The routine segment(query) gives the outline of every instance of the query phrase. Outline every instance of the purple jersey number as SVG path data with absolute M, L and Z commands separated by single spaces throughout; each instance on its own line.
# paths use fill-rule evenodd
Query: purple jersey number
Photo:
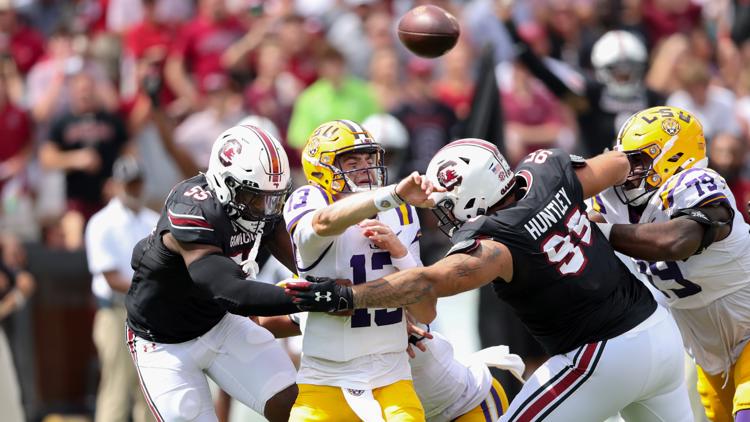
M 299 190 L 293 194 L 292 198 L 287 201 L 287 211 L 295 210 L 305 206 L 307 202 L 310 191 L 310 187 L 304 188 Z
M 374 311 L 375 317 L 375 325 L 382 326 L 394 324 L 401 322 L 403 318 L 403 312 L 402 307 L 392 311 L 385 309 L 378 309 Z M 352 256 L 350 263 L 353 270 L 353 284 L 361 284 L 367 282 L 366 269 L 366 259 L 365 255 L 360 254 Z M 356 309 L 351 318 L 351 328 L 367 327 L 371 327 L 371 317 L 368 309 Z M 380 270 L 386 265 L 391 265 L 391 258 L 389 252 L 375 252 L 372 256 L 372 270 Z
M 651 284 L 662 292 L 665 296 L 669 297 L 668 293 L 664 290 L 670 291 L 679 298 L 683 298 L 694 295 L 702 291 L 701 286 L 690 281 L 684 278 L 678 266 L 675 262 L 664 262 L 666 268 L 659 268 L 656 262 L 648 262 L 640 260 L 637 263 L 640 272 L 646 274 Z M 655 276 L 662 280 L 673 280 L 678 284 L 683 288 L 671 289 L 663 289 L 655 284 L 653 278 Z

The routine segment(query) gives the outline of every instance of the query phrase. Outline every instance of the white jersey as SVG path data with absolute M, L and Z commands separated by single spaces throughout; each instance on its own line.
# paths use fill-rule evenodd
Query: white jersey
M 710 347 L 703 339 L 714 337 L 721 332 L 737 331 L 726 329 L 733 321 L 704 321 L 699 324 L 695 318 L 682 317 L 690 314 L 697 315 L 706 312 L 706 308 L 713 308 L 730 306 L 728 301 L 721 299 L 743 288 L 750 288 L 750 229 L 735 206 L 735 200 L 724 179 L 713 170 L 702 168 L 691 168 L 671 177 L 650 199 L 640 218 L 631 214 L 629 207 L 619 200 L 612 187 L 593 198 L 593 209 L 601 214 L 607 222 L 616 224 L 662 222 L 669 221 L 676 212 L 682 209 L 699 207 L 720 202 L 732 207 L 734 214 L 732 230 L 727 238 L 713 243 L 706 250 L 683 261 L 667 262 L 650 262 L 635 260 L 637 267 L 665 297 L 682 332 L 687 347 L 707 372 L 714 372 L 710 368 L 726 367 L 727 363 L 734 360 L 729 355 L 747 335 L 725 335 L 723 344 Z M 712 309 L 711 314 L 726 314 L 724 310 Z M 731 313 L 750 314 L 734 308 Z
M 453 349 L 448 340 L 439 333 L 432 332 L 434 339 L 422 340 L 428 351 L 424 352 L 414 348 L 416 357 L 410 361 L 414 388 L 424 408 L 427 420 L 431 422 L 441 422 L 453 420 L 478 406 L 488 396 L 492 383 L 493 378 L 485 364 L 480 362 L 474 362 L 467 364 L 461 363 L 454 358 Z
M 351 317 L 334 316 L 323 313 L 312 313 L 304 325 L 303 352 L 298 382 L 319 385 L 329 385 L 357 389 L 377 388 L 401 380 L 411 378 L 408 363 L 405 321 L 402 308 L 355 310 Z M 317 235 L 312 228 L 311 222 L 314 211 L 332 204 L 331 196 L 318 187 L 307 185 L 296 190 L 288 200 L 284 213 L 288 231 L 292 234 L 296 263 L 300 277 L 313 276 L 352 280 L 355 285 L 377 279 L 401 269 L 394 266 L 389 253 L 374 246 L 363 234 L 363 229 L 355 225 L 339 235 L 327 237 Z M 376 218 L 390 226 L 419 265 L 419 225 L 415 210 L 406 204 L 398 208 L 378 213 Z

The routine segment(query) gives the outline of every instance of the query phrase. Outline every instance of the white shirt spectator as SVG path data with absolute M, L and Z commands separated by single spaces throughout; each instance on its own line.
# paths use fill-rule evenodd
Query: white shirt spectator
M 699 119 L 703 126 L 705 136 L 708 141 L 721 132 L 727 132 L 736 136 L 740 136 L 740 129 L 739 124 L 735 116 L 735 97 L 733 93 L 725 88 L 712 85 L 708 87 L 705 104 L 697 104 L 689 94 L 683 90 L 676 91 L 667 100 L 666 105 L 682 108 L 692 113 Z
M 223 132 L 228 128 L 233 126 L 237 123 L 245 116 L 244 112 L 240 109 L 234 111 L 228 112 L 221 117 L 217 111 L 209 108 L 205 110 L 196 112 L 184 120 L 175 130 L 175 142 L 180 148 L 184 148 L 198 167 L 206 169 L 209 161 L 211 149 L 214 141 Z
M 157 213 L 144 207 L 137 213 L 125 207 L 118 198 L 114 198 L 101 210 L 92 216 L 85 229 L 85 246 L 89 269 L 92 275 L 92 291 L 99 300 L 122 302 L 124 295 L 119 294 L 115 295 L 104 277 L 104 272 L 117 270 L 126 280 L 132 278 L 133 272 L 131 265 L 132 250 L 137 242 L 148 235 L 155 227 L 159 217 Z

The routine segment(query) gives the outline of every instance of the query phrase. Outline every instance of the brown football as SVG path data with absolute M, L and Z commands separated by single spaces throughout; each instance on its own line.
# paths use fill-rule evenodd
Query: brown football
M 416 55 L 427 58 L 439 57 L 455 46 L 460 33 L 460 29 L 457 19 L 452 15 L 441 8 L 433 5 L 421 5 L 407 12 L 400 20 L 398 26 L 398 37 L 405 46 Z

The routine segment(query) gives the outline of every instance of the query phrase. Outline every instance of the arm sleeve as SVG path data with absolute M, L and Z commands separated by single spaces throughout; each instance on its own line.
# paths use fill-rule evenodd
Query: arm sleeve
M 272 284 L 243 279 L 244 275 L 240 267 L 229 258 L 216 254 L 210 254 L 195 261 L 187 268 L 194 283 L 206 291 L 230 313 L 245 316 L 267 316 L 284 315 L 300 311 L 292 302 L 292 298 L 286 295 L 283 289 Z

